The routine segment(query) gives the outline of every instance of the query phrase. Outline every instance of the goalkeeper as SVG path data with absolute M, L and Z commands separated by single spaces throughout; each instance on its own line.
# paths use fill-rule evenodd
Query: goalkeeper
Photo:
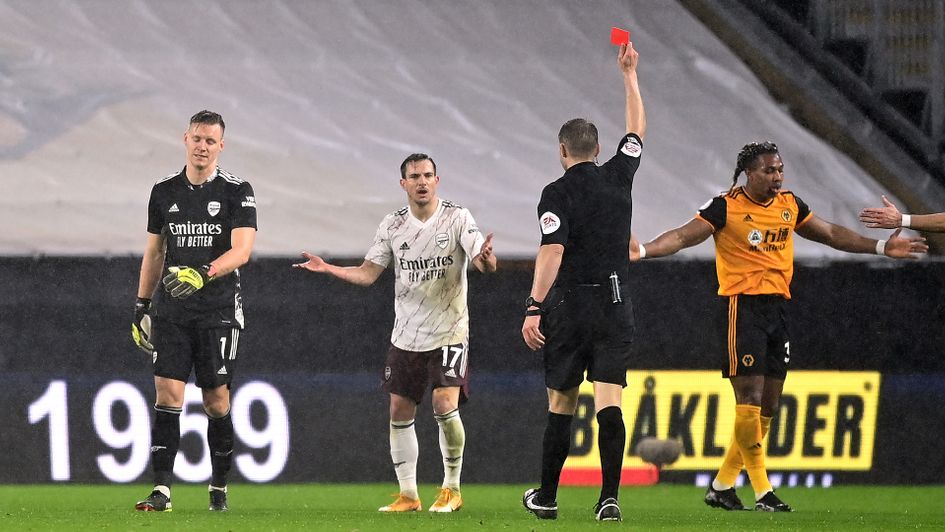
M 223 148 L 224 121 L 218 113 L 203 110 L 193 116 L 184 137 L 187 165 L 180 171 L 157 182 L 152 188 L 148 211 L 147 242 L 142 262 L 131 336 L 139 348 L 151 355 L 156 393 L 155 416 L 151 434 L 151 456 L 155 487 L 149 496 L 135 505 L 138 511 L 170 511 L 173 469 L 180 442 L 180 416 L 183 407 L 185 385 L 193 369 L 197 386 L 202 390 L 203 406 L 209 419 L 207 434 L 212 466 L 209 510 L 227 511 L 227 475 L 231 465 L 234 433 L 230 412 L 230 388 L 235 367 L 239 337 L 244 325 L 240 291 L 239 267 L 249 261 L 256 233 L 256 213 L 254 193 L 250 184 L 218 168 L 217 159 Z M 157 298 L 152 310 L 152 294 Z

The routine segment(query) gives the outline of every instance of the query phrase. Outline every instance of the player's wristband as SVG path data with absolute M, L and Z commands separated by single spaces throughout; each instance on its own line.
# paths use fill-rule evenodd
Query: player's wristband
M 886 240 L 877 240 L 875 251 L 877 255 L 885 255 Z
M 904 228 L 910 228 L 911 226 L 911 215 L 907 214 L 903 214 L 902 213 L 900 226 Z
M 542 315 L 542 310 L 538 308 L 534 308 L 536 309 L 527 309 L 525 313 L 526 318 L 527 317 L 534 316 L 538 316 Z
M 643 244 L 639 244 L 639 258 L 642 259 L 646 257 L 646 249 Z

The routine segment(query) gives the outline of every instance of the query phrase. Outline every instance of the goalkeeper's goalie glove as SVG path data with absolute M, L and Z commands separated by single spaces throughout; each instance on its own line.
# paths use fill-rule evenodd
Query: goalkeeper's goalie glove
M 203 265 L 198 268 L 194 268 L 187 266 L 173 266 L 168 269 L 170 273 L 163 278 L 163 282 L 165 289 L 173 297 L 182 299 L 186 298 L 209 283 L 213 278 L 209 273 L 210 269 L 210 265 Z
M 154 355 L 154 350 L 153 346 L 150 342 L 151 326 L 151 319 L 149 314 L 151 302 L 150 299 L 138 297 L 135 304 L 134 317 L 131 329 L 132 338 L 138 347 L 150 355 Z

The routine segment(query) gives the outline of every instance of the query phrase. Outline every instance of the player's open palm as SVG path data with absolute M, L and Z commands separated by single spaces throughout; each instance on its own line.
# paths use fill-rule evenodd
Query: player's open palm
M 884 253 L 888 256 L 894 258 L 901 258 L 918 259 L 920 254 L 927 253 L 928 248 L 925 237 L 900 237 L 901 229 L 895 231 L 886 242 Z
M 323 273 L 327 271 L 327 264 L 321 257 L 303 251 L 302 256 L 307 260 L 306 262 L 293 264 L 293 268 L 300 268 L 315 272 Z

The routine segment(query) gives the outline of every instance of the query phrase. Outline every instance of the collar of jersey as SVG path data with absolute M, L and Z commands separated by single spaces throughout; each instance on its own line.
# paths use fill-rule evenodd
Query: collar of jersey
M 774 202 L 777 197 L 777 195 L 770 200 L 766 203 L 762 203 L 757 201 L 751 197 L 747 190 L 744 186 L 741 186 L 742 192 L 749 201 L 755 204 L 763 207 L 767 207 L 774 203 Z
M 407 214 L 409 218 L 412 222 L 421 226 L 425 226 L 438 217 L 444 207 L 443 202 L 441 198 L 437 197 L 436 199 L 438 203 L 437 207 L 434 212 L 426 221 L 422 221 L 417 218 L 413 213 L 408 203 L 407 210 Z
M 216 167 L 213 173 L 209 176 L 205 182 L 200 185 L 194 186 L 189 180 L 186 175 L 186 166 L 181 173 L 184 183 L 189 189 L 194 190 L 198 188 L 208 184 L 215 180 L 218 176 L 220 171 L 219 167 Z

